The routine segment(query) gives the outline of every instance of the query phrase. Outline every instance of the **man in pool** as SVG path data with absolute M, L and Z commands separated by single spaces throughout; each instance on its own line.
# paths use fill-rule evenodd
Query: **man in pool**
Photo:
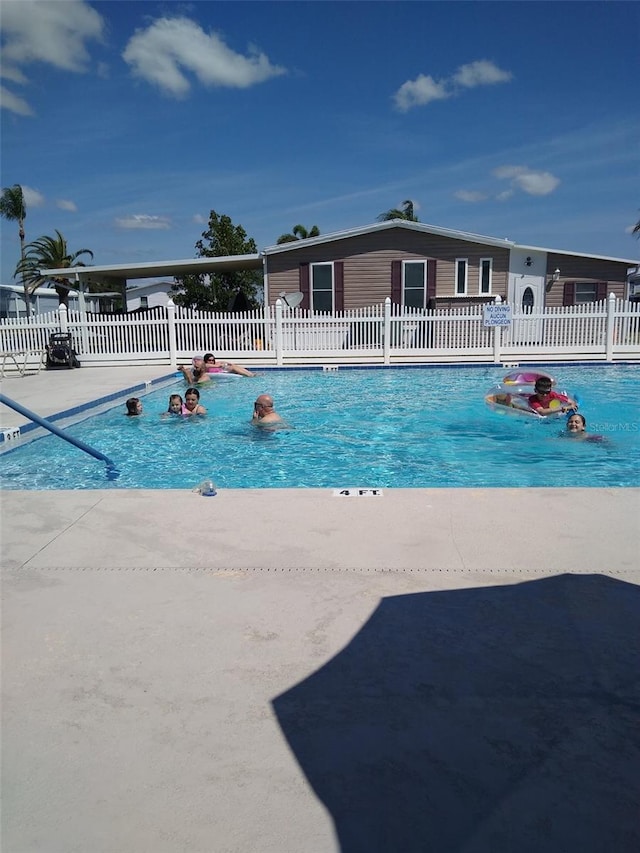
M 282 424 L 283 422 L 279 414 L 275 411 L 273 398 L 267 394 L 259 395 L 254 404 L 254 410 L 252 420 L 253 424 L 260 427 L 272 424 Z
M 535 393 L 529 397 L 529 405 L 531 409 L 539 415 L 544 416 L 555 413 L 560 412 L 564 413 L 578 408 L 578 404 L 565 395 L 552 390 L 552 381 L 549 377 L 541 376 L 536 380 L 535 387 Z

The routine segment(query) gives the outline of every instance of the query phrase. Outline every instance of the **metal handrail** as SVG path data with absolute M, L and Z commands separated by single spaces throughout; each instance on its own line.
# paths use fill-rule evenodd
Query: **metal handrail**
M 81 450 L 106 464 L 107 479 L 114 480 L 118 478 L 120 473 L 117 469 L 115 463 L 108 457 L 104 454 L 72 436 L 68 434 L 51 422 L 4 395 L 0 393 L 0 402 L 42 427 L 80 449 Z

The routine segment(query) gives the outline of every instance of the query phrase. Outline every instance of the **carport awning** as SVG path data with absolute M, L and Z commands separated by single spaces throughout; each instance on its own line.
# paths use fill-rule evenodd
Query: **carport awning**
M 261 270 L 263 265 L 263 257 L 259 254 L 211 257 L 142 263 L 79 267 L 60 269 L 41 269 L 38 273 L 51 277 L 64 277 L 74 281 L 87 281 L 107 283 L 124 279 L 140 279 L 182 275 L 190 273 L 200 274 L 218 272 L 229 272 L 241 270 Z

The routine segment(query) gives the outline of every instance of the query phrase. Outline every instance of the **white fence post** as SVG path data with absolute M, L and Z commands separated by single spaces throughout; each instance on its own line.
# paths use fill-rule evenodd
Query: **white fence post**
M 275 322 L 276 320 L 275 337 L 276 363 L 278 366 L 282 366 L 283 362 L 283 305 L 282 300 L 278 298 L 275 304 Z
M 493 327 L 493 360 L 495 364 L 500 363 L 501 359 L 502 326 L 497 325 Z M 499 294 L 494 298 L 494 304 L 502 304 L 502 299 Z
M 391 301 L 390 297 L 386 297 L 384 302 L 383 351 L 383 362 L 386 366 L 390 364 L 391 336 Z
M 67 306 L 61 303 L 58 309 L 58 314 L 60 329 L 61 333 L 66 334 L 68 331 L 68 311 Z
M 608 297 L 606 305 L 606 361 L 610 363 L 613 359 L 613 351 L 615 324 L 615 308 L 616 296 L 612 291 Z
M 177 370 L 177 348 L 176 325 L 176 320 L 175 316 L 176 312 L 176 305 L 170 297 L 167 304 L 168 337 L 169 343 L 169 350 L 170 366 L 173 370 Z

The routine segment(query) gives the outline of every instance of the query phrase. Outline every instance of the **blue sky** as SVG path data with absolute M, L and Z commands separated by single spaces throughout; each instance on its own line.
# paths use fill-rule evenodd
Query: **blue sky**
M 2 187 L 22 183 L 27 201 L 27 241 L 61 230 L 72 251 L 89 247 L 97 264 L 190 258 L 212 210 L 231 216 L 262 249 L 299 223 L 325 233 L 373 223 L 380 213 L 411 198 L 421 222 L 552 248 L 635 259 L 640 245 L 629 232 L 639 217 L 640 120 L 638 110 L 640 4 L 628 2 L 182 2 L 88 2 L 78 0 L 6 0 L 2 4 Z M 1 281 L 11 284 L 19 250 L 16 226 L 3 220 Z

